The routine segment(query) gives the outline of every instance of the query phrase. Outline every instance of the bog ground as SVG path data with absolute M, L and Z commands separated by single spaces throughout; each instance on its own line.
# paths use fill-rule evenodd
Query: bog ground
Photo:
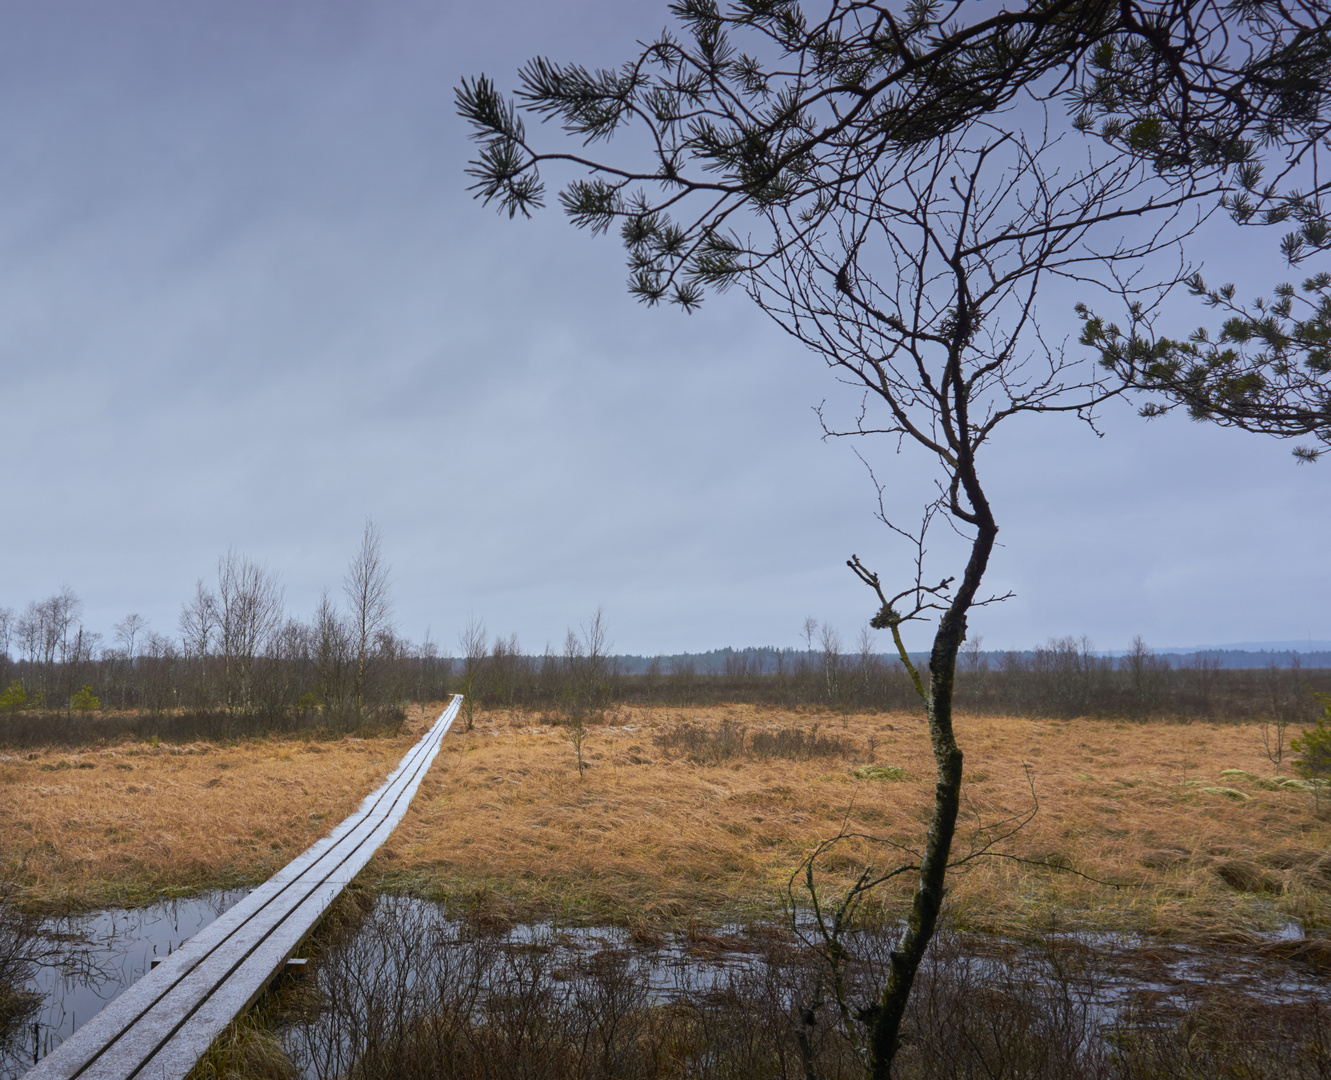
M 921 719 L 906 715 L 837 715 L 726 707 L 619 711 L 586 732 L 582 777 L 568 729 L 522 713 L 479 713 L 474 731 L 450 733 L 410 812 L 367 872 L 377 886 L 451 900 L 495 922 L 540 916 L 650 924 L 721 921 L 774 911 L 795 868 L 819 839 L 852 832 L 820 865 L 819 880 L 832 890 L 871 860 L 886 865 L 910 856 L 869 836 L 908 848 L 921 841 L 932 795 L 933 765 Z M 1125 928 L 1199 940 L 1274 931 L 1294 919 L 1312 932 L 1331 924 L 1331 829 L 1308 790 L 1280 783 L 1255 726 L 962 717 L 957 726 L 967 765 L 959 857 L 1038 805 L 1038 812 L 1014 837 L 954 877 L 947 905 L 962 927 L 1024 933 L 1056 927 Z M 26 905 L 47 909 L 132 903 L 163 893 L 261 881 L 348 814 L 385 777 L 439 709 L 414 709 L 401 732 L 391 737 L 56 748 L 4 753 L 0 766 L 0 851 Z M 907 874 L 899 891 L 883 895 L 886 916 L 911 885 Z

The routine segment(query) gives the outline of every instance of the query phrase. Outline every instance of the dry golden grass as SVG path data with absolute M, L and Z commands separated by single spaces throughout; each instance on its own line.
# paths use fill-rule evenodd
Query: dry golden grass
M 395 738 L 319 742 L 267 740 L 229 745 L 192 744 L 183 746 L 122 744 L 108 748 L 7 753 L 0 763 L 0 879 L 16 880 L 22 897 L 34 908 L 81 908 L 116 903 L 132 904 L 161 895 L 218 886 L 260 883 L 355 809 L 365 794 L 379 784 L 418 736 L 406 732 Z
M 811 845 L 843 828 L 913 844 L 922 837 L 932 793 L 932 761 L 921 720 L 896 715 L 819 716 L 730 707 L 648 712 L 624 710 L 590 731 L 583 749 L 591 765 L 581 780 L 566 732 L 523 715 L 483 714 L 472 733 L 452 733 L 404 821 L 370 867 L 381 884 L 480 905 L 495 918 L 535 913 L 642 921 L 719 917 L 770 907 Z M 1331 824 L 1315 818 L 1312 796 L 1300 790 L 1271 790 L 1222 770 L 1273 775 L 1254 726 L 1147 724 L 973 717 L 957 721 L 966 761 L 966 809 L 957 845 L 966 850 L 978 819 L 987 825 L 1030 808 L 1033 785 L 1040 813 L 1001 850 L 1038 862 L 1057 863 L 1120 887 L 1000 858 L 985 858 L 954 878 L 948 904 L 962 925 L 1021 932 L 1057 926 L 1121 927 L 1206 938 L 1269 929 L 1290 916 L 1314 927 L 1331 923 Z M 29 898 L 94 903 L 121 895 L 261 879 L 346 815 L 391 769 L 435 712 L 416 711 L 398 738 L 312 744 L 272 741 L 229 747 L 123 748 L 0 763 L 0 848 Z M 727 719 L 753 730 L 817 724 L 857 747 L 851 756 L 807 761 L 732 759 L 710 766 L 665 755 L 653 739 L 682 718 L 709 725 Z M 871 859 L 891 860 L 892 852 L 849 839 L 825 863 L 829 888 Z M 855 779 L 852 770 L 871 761 L 905 769 L 901 781 Z M 95 769 L 40 770 L 61 760 L 95 764 Z
M 611 911 L 621 917 L 678 916 L 771 901 L 813 844 L 842 829 L 918 844 L 932 798 L 933 766 L 922 722 L 909 716 L 852 716 L 843 730 L 840 717 L 783 714 L 738 707 L 620 714 L 612 725 L 593 730 L 584 749 L 593 764 L 580 782 L 571 748 L 560 729 L 533 725 L 527 717 L 488 716 L 474 733 L 452 739 L 412 811 L 390 843 L 382 866 L 421 888 L 578 914 Z M 985 859 L 953 878 L 950 909 L 965 926 L 1020 930 L 1051 925 L 1120 926 L 1204 936 L 1270 926 L 1289 916 L 1319 925 L 1330 917 L 1331 860 L 1323 860 L 1331 828 L 1316 819 L 1307 792 L 1267 790 L 1220 773 L 1234 767 L 1267 777 L 1272 773 L 1254 727 L 1060 722 L 979 717 L 957 723 L 966 758 L 967 811 L 957 843 L 966 850 L 978 820 L 990 825 L 1030 808 L 1032 784 L 1040 812 L 1003 850 L 1039 862 L 1058 863 L 1120 887 L 1001 859 Z M 752 729 L 821 722 L 824 732 L 843 734 L 862 749 L 854 758 L 761 762 L 737 759 L 710 766 L 665 757 L 652 739 L 682 717 L 699 722 L 733 721 Z M 891 852 L 849 840 L 826 861 L 828 884 Z M 852 770 L 870 760 L 870 738 L 874 762 L 906 769 L 905 781 L 855 780 Z M 1259 889 L 1242 893 L 1225 882 L 1223 872 Z M 1237 789 L 1248 798 L 1205 792 L 1204 787 Z

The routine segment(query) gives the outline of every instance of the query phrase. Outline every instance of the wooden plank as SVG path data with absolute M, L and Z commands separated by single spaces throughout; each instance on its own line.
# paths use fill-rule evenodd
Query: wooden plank
M 321 915 L 391 833 L 406 812 L 461 704 L 458 694 L 430 730 L 404 757 L 383 785 L 366 797 L 355 813 L 141 978 L 25 1075 L 32 1080 L 181 1080 L 224 1027 L 254 1002 L 316 924 Z

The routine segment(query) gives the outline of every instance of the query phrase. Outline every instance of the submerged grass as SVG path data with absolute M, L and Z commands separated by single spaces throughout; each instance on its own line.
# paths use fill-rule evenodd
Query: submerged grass
M 819 868 L 829 888 L 895 853 L 865 836 L 910 846 L 922 838 L 932 796 L 933 768 L 922 720 L 906 715 L 839 715 L 729 707 L 619 711 L 585 733 L 583 775 L 566 729 L 518 712 L 479 713 L 474 731 L 451 733 L 408 814 L 370 867 L 370 881 L 392 889 L 448 900 L 497 925 L 536 915 L 652 926 L 770 912 L 795 868 L 817 841 L 849 831 Z M 962 927 L 1022 934 L 1050 926 L 1131 929 L 1191 939 L 1243 938 L 1295 919 L 1312 928 L 1331 926 L 1331 823 L 1315 816 L 1313 795 L 1276 779 L 1255 724 L 1130 725 L 1112 721 L 1051 721 L 981 716 L 958 718 L 958 735 L 966 755 L 961 851 L 1039 802 L 1039 812 L 1002 850 L 1021 859 L 981 859 L 951 881 L 951 915 Z M 25 905 L 46 908 L 135 902 L 167 892 L 260 881 L 341 820 L 377 785 L 440 710 L 414 709 L 396 736 L 319 743 L 290 738 L 171 747 L 129 744 L 99 749 L 44 748 L 0 762 L 0 875 L 17 882 Z

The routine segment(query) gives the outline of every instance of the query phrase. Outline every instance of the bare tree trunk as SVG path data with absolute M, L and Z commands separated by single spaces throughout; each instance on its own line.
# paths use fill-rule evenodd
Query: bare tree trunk
M 462 707 L 466 731 L 473 731 L 479 686 L 478 682 L 482 665 L 487 651 L 487 633 L 483 621 L 478 621 L 473 614 L 469 614 L 467 624 L 458 637 L 463 656 L 462 692 L 464 696 Z
M 381 538 L 377 527 L 367 518 L 361 546 L 349 568 L 344 583 L 344 589 L 349 603 L 355 653 L 354 697 L 357 710 L 362 709 L 365 693 L 367 659 L 370 647 L 379 633 L 389 629 L 392 608 L 388 565 L 384 562 L 381 551 Z
M 345 709 L 347 694 L 347 671 L 351 650 L 349 629 L 325 589 L 315 613 L 313 631 L 313 647 L 317 681 L 317 695 L 326 710 L 341 712 Z
M 249 708 L 252 700 L 252 682 L 255 657 L 279 628 L 282 617 L 282 591 L 274 574 L 231 549 L 219 560 L 217 601 L 224 670 L 225 702 L 228 712 Z
M 208 684 L 208 665 L 209 651 L 218 622 L 217 599 L 204 585 L 201 578 L 196 583 L 195 598 L 182 606 L 178 624 L 186 657 L 197 657 L 197 668 L 194 701 L 196 705 L 203 706 L 210 703 Z
M 954 736 L 952 707 L 957 656 L 966 634 L 967 612 L 974 601 L 998 531 L 981 493 L 976 510 L 984 519 L 974 540 L 963 582 L 940 620 L 930 657 L 929 683 L 925 702 L 937 777 L 933 811 L 919 871 L 919 883 L 913 898 L 905 934 L 899 947 L 891 954 L 889 976 L 871 1017 L 869 1037 L 870 1059 L 869 1076 L 876 1080 L 889 1080 L 900 1040 L 900 1029 L 914 979 L 937 924 L 945 893 L 945 881 L 960 803 L 964 756 Z M 979 488 L 969 493 L 974 506 Z

